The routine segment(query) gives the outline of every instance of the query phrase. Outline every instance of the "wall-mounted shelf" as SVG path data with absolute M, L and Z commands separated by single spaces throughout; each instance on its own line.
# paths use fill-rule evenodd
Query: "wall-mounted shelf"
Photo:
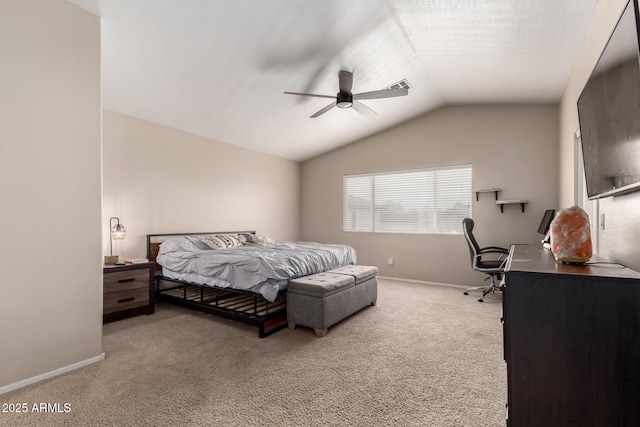
M 498 200 L 497 199 L 496 204 L 500 206 L 501 213 L 505 212 L 504 211 L 504 205 L 515 204 L 520 204 L 522 209 L 522 212 L 525 212 L 525 205 L 530 201 L 526 200 Z
M 476 201 L 480 200 L 479 199 L 479 193 L 488 193 L 492 192 L 495 193 L 495 199 L 497 202 L 498 198 L 498 193 L 503 190 L 497 188 L 482 188 L 478 189 L 474 189 L 473 191 L 475 192 L 476 196 Z

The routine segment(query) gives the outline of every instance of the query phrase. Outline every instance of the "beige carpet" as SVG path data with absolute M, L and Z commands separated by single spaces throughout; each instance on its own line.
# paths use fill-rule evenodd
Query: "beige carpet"
M 326 338 L 318 338 L 308 328 L 286 329 L 260 340 L 255 327 L 164 304 L 157 305 L 155 315 L 137 317 L 104 325 L 105 361 L 0 396 L 1 403 L 69 403 L 71 413 L 0 414 L 0 425 L 64 425 L 79 426 L 126 425 L 291 426 L 504 426 L 506 391 L 506 366 L 502 359 L 501 296 L 488 297 L 482 304 L 474 296 L 464 296 L 459 288 L 379 280 L 378 306 L 367 308 L 330 329 Z

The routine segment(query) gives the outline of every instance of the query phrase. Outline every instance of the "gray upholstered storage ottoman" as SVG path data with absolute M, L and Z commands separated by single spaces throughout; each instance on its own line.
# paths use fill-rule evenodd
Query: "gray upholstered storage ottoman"
M 328 328 L 368 305 L 375 305 L 377 297 L 377 268 L 368 266 L 346 266 L 340 268 L 292 280 L 288 282 L 287 297 L 287 318 L 290 330 L 299 325 L 313 328 L 316 335 L 322 337 L 326 335 Z

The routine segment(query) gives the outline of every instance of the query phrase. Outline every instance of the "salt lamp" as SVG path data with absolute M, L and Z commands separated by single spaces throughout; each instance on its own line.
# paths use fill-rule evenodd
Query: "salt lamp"
M 590 231 L 589 218 L 586 212 L 578 206 L 574 206 L 559 211 L 556 215 L 550 226 L 550 238 L 551 250 L 555 257 L 556 261 L 564 263 L 586 263 L 591 259 L 592 253 L 592 245 Z

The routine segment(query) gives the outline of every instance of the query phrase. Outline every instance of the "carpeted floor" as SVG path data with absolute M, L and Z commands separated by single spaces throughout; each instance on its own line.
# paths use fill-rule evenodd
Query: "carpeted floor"
M 102 362 L 0 396 L 0 403 L 69 403 L 71 413 L 0 414 L 0 425 L 63 425 L 80 426 L 125 425 L 287 426 L 504 426 L 506 394 L 506 366 L 503 360 L 500 295 L 489 297 L 481 304 L 472 296 L 464 296 L 459 288 L 400 282 L 380 279 L 377 306 L 369 307 L 331 328 L 325 338 L 318 338 L 308 328 L 286 329 L 264 339 L 257 338 L 257 328 L 164 304 L 156 305 L 156 314 L 128 319 L 105 325 L 103 342 L 106 359 Z

